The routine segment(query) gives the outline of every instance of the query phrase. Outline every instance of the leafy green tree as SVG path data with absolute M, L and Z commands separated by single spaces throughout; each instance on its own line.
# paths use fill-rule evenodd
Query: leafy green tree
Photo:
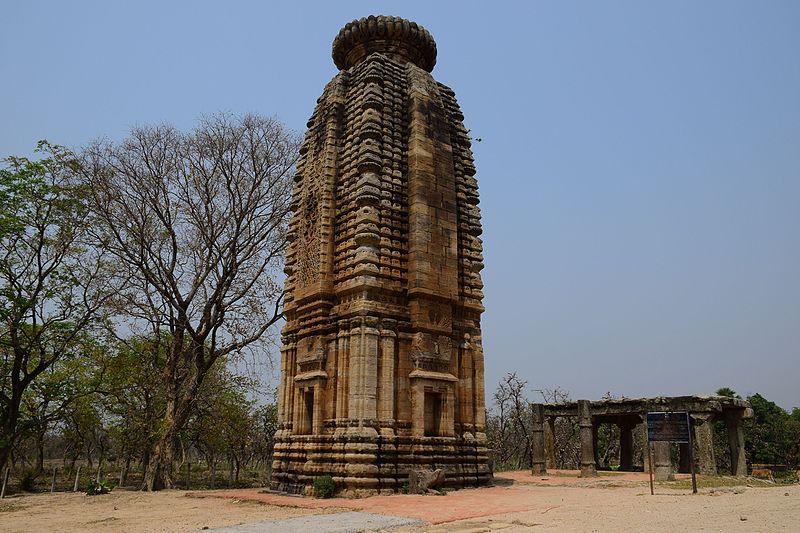
M 748 455 L 753 463 L 784 464 L 796 466 L 800 463 L 800 426 L 794 416 L 795 409 L 792 416 L 779 406 L 758 394 L 747 397 L 754 413 L 754 420 L 745 433 L 745 444 Z
M 104 360 L 106 374 L 98 402 L 109 422 L 109 432 L 117 453 L 123 460 L 123 472 L 120 484 L 126 484 L 132 460 L 139 460 L 145 465 L 149 463 L 150 453 L 158 438 L 158 425 L 166 407 L 165 393 L 161 377 L 167 356 L 164 349 L 168 342 L 158 338 L 133 336 L 119 341 L 114 349 L 108 352 Z
M 91 356 L 104 348 L 89 339 L 79 338 L 80 343 L 42 373 L 37 379 L 33 381 L 24 394 L 18 422 L 18 430 L 21 435 L 33 440 L 36 453 L 36 462 L 33 475 L 38 476 L 43 472 L 45 449 L 45 438 L 49 430 L 65 419 L 73 403 L 92 395 L 102 378 L 102 370 L 96 369 Z
M 247 392 L 254 389 L 254 382 L 246 377 L 234 375 L 221 365 L 216 365 L 204 384 L 198 399 L 195 415 L 187 424 L 189 437 L 193 444 L 203 455 L 215 475 L 219 460 L 223 457 L 227 457 L 231 466 L 233 483 L 238 483 L 240 470 L 243 464 L 247 464 L 255 452 L 258 438 L 259 420 L 254 401 L 247 398 Z
M 63 359 L 77 355 L 79 337 L 88 331 L 110 291 L 106 282 L 102 255 L 86 243 L 88 220 L 84 191 L 78 176 L 79 165 L 69 150 L 41 141 L 37 150 L 43 157 L 37 160 L 9 156 L 0 172 L 0 472 L 6 464 L 11 449 L 21 436 L 19 423 L 24 399 L 34 385 L 40 393 L 61 395 L 67 392 L 49 390 L 63 385 L 59 380 L 47 380 L 47 372 Z

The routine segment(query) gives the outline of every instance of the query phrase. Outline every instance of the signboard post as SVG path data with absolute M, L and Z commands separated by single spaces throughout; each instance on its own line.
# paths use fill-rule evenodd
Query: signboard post
M 688 444 L 693 493 L 697 493 L 696 478 L 694 464 L 694 455 L 691 431 L 690 417 L 688 411 L 680 412 L 650 412 L 646 414 L 647 438 L 647 449 L 649 466 L 651 494 L 654 494 L 653 481 L 653 464 L 651 448 L 651 442 L 666 442 L 684 444 Z

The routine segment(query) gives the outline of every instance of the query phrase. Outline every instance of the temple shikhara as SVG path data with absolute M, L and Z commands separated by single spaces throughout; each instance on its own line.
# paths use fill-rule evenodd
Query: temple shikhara
M 484 358 L 481 342 L 482 284 L 480 273 L 483 265 L 478 192 L 470 139 L 453 91 L 431 77 L 437 56 L 435 40 L 422 26 L 396 17 L 372 16 L 348 23 L 334 39 L 332 56 L 340 72 L 327 84 L 311 117 L 296 172 L 286 265 L 286 294 L 279 399 L 279 429 L 276 436 L 272 487 L 298 493 L 322 475 L 332 475 L 339 491 L 356 494 L 401 489 L 415 469 L 443 470 L 447 487 L 486 484 L 491 478 L 485 435 Z

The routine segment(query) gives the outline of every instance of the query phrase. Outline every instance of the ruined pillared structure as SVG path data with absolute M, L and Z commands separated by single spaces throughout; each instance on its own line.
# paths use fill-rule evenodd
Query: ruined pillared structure
M 415 23 L 395 17 L 369 17 L 348 23 L 333 41 L 333 60 L 340 71 L 326 86 L 311 117 L 296 172 L 286 265 L 286 290 L 279 399 L 279 422 L 274 455 L 272 488 L 299 493 L 321 475 L 331 475 L 341 493 L 365 493 L 400 489 L 413 469 L 443 469 L 446 487 L 480 485 L 491 479 L 485 436 L 484 361 L 481 342 L 482 284 L 480 274 L 483 265 L 478 192 L 469 136 L 453 91 L 432 77 L 437 47 L 429 32 Z
M 599 465 L 598 434 L 601 424 L 615 424 L 619 429 L 619 471 L 645 470 L 644 457 L 638 466 L 633 465 L 634 433 L 639 431 L 641 443 L 646 441 L 646 415 L 650 412 L 685 412 L 689 414 L 695 452 L 691 454 L 687 443 L 678 445 L 679 472 L 690 472 L 690 459 L 694 455 L 700 474 L 713 475 L 717 473 L 713 442 L 714 422 L 724 422 L 727 433 L 731 473 L 735 476 L 745 476 L 747 472 L 744 443 L 743 421 L 754 416 L 749 402 L 736 398 L 721 396 L 680 396 L 645 398 L 617 398 L 594 401 L 583 400 L 553 404 L 532 404 L 531 433 L 532 475 L 544 475 L 547 468 L 556 468 L 555 419 L 565 417 L 577 420 L 580 434 L 580 468 L 582 476 L 596 476 Z M 656 480 L 671 479 L 673 472 L 669 442 L 653 442 L 654 471 Z

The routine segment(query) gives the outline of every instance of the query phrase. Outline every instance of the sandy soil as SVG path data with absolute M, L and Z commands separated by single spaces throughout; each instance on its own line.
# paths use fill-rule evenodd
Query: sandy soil
M 431 525 L 400 529 L 405 532 L 560 531 L 800 531 L 800 485 L 759 487 L 745 485 L 746 481 L 701 479 L 701 494 L 692 495 L 685 482 L 658 484 L 655 496 L 650 495 L 646 476 L 639 474 L 610 475 L 592 479 L 582 479 L 568 472 L 535 477 L 526 472 L 498 474 L 496 487 L 455 491 L 442 496 L 390 495 L 353 500 L 341 499 L 320 500 L 262 493 L 257 489 L 191 493 L 171 491 L 154 494 L 122 491 L 91 498 L 80 494 L 28 495 L 0 501 L 0 531 L 81 531 L 93 526 L 115 531 L 181 532 L 311 514 L 339 512 L 346 509 L 423 519 Z M 731 486 L 708 488 L 709 484 L 717 482 Z
M 186 491 L 164 491 L 157 493 L 147 493 L 117 490 L 109 494 L 97 496 L 87 496 L 81 493 L 28 494 L 0 500 L 0 531 L 7 533 L 44 531 L 61 532 L 107 531 L 122 532 L 184 532 L 280 518 L 287 518 L 330 511 L 265 505 L 260 503 L 230 499 L 208 499 L 186 498 Z

